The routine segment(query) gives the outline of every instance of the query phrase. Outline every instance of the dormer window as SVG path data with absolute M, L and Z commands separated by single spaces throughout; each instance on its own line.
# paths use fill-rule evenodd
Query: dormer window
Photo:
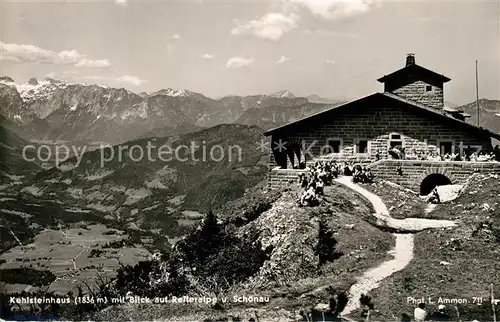
M 426 85 L 426 89 L 425 87 L 426 92 L 428 92 L 432 91 L 432 86 L 430 85 Z

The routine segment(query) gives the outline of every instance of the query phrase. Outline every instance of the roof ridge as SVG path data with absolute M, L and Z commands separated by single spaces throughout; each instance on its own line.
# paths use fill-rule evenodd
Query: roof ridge
M 386 78 L 390 77 L 395 74 L 403 72 L 405 70 L 413 68 L 418 68 L 424 71 L 432 74 L 442 79 L 443 82 L 447 82 L 451 80 L 451 79 L 443 75 L 415 63 L 415 64 L 408 65 L 401 68 L 382 77 L 376 80 L 379 82 L 383 82 L 387 79 Z
M 484 131 L 490 134 L 490 136 L 500 140 L 500 134 L 496 133 L 484 128 L 450 116 L 435 109 L 424 105 L 417 102 L 408 100 L 402 97 L 392 93 L 386 92 L 376 92 L 359 98 L 333 107 L 302 118 L 293 122 L 282 125 L 264 132 L 263 135 L 269 136 L 270 134 L 279 130 L 315 117 L 332 111 L 350 104 L 367 98 L 376 96 L 381 95 L 388 98 L 397 100 L 404 103 L 414 106 L 423 110 L 459 123 L 479 130 Z

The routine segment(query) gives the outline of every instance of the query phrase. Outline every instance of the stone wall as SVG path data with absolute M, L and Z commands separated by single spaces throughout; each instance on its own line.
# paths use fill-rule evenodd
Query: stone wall
M 444 105 L 443 87 L 434 86 L 423 81 L 417 81 L 410 84 L 403 86 L 392 91 L 392 93 L 402 97 L 408 100 L 416 102 L 422 104 L 426 106 L 437 108 L 442 108 Z M 426 86 L 432 86 L 432 91 L 426 91 Z
M 298 178 L 299 174 L 304 172 L 304 170 L 284 169 L 276 169 L 276 168 L 269 171 L 268 176 L 268 187 L 273 189 L 276 188 L 284 188 L 292 183 L 296 183 Z
M 436 115 L 432 115 L 415 107 L 390 99 L 381 101 L 374 101 L 369 104 L 356 104 L 340 112 L 333 110 L 322 115 L 321 119 L 314 119 L 314 122 L 303 122 L 290 126 L 286 129 L 287 133 L 273 133 L 273 141 L 280 139 L 285 141 L 300 142 L 307 162 L 322 157 L 330 157 L 337 160 L 346 160 L 372 162 L 376 161 L 377 150 L 383 159 L 388 156 L 389 142 L 389 136 L 393 133 L 401 135 L 403 146 L 406 150 L 407 155 L 416 155 L 420 152 L 439 152 L 439 141 L 451 140 L 457 153 L 461 142 L 464 147 L 471 146 L 480 146 L 487 149 L 491 149 L 491 141 L 488 135 L 459 123 Z M 340 138 L 343 142 L 341 153 L 337 154 L 327 154 L 326 143 L 329 138 Z M 364 154 L 355 153 L 355 145 L 358 139 L 368 139 L 368 153 Z
M 423 180 L 428 176 L 432 174 L 441 174 L 447 177 L 454 184 L 462 184 L 474 173 L 495 173 L 500 174 L 500 163 L 496 162 L 454 162 L 432 161 L 394 160 L 380 160 L 369 165 L 377 180 L 385 180 L 390 181 L 416 192 L 420 192 L 420 186 Z M 268 177 L 268 187 L 272 189 L 283 188 L 289 186 L 291 182 L 296 183 L 299 174 L 304 172 L 304 170 L 285 169 L 279 169 L 275 168 L 270 171 Z M 401 175 L 396 171 L 398 167 L 401 167 Z
M 458 162 L 426 161 L 398 160 L 381 160 L 370 165 L 373 174 L 379 179 L 391 181 L 402 186 L 418 192 L 422 181 L 428 176 L 435 173 L 444 175 L 454 184 L 463 184 L 473 173 L 480 172 L 496 173 L 500 174 L 500 163 L 490 162 Z M 397 167 L 401 167 L 401 175 L 397 171 Z

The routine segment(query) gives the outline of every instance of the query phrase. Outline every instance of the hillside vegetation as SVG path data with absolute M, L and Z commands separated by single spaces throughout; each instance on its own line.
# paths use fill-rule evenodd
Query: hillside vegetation
M 8 175 L 30 175 L 41 169 L 37 162 L 31 162 L 24 160 L 22 152 L 24 147 L 30 143 L 26 140 L 22 138 L 12 130 L 15 126 L 3 116 L 0 114 L 0 184 L 3 182 L 9 182 L 13 179 L 8 177 Z M 36 154 L 32 151 L 28 151 L 25 156 L 30 159 L 36 157 Z
M 215 214 L 209 213 L 199 227 L 177 243 L 171 251 L 165 250 L 162 257 L 121 268 L 112 283 L 100 284 L 96 291 L 112 296 L 124 295 L 129 290 L 134 294 L 151 298 L 176 295 L 203 296 L 229 299 L 227 303 L 143 304 L 122 304 L 106 308 L 89 305 L 84 311 L 76 309 L 64 312 L 64 317 L 76 319 L 88 318 L 89 314 L 97 319 L 110 320 L 136 319 L 147 320 L 157 319 L 188 320 L 233 316 L 248 318 L 256 314 L 262 319 L 280 319 L 294 317 L 302 307 L 311 308 L 319 302 L 327 302 L 332 295 L 345 293 L 354 282 L 353 276 L 361 275 L 363 271 L 385 260 L 393 242 L 393 237 L 360 219 L 373 211 L 367 201 L 348 189 L 338 185 L 327 188 L 325 201 L 317 207 L 299 207 L 296 202 L 301 190 L 294 183 L 290 188 L 279 192 L 268 192 L 261 184 L 249 189 L 242 197 L 228 204 Z M 267 299 L 260 303 L 233 302 L 233 296 L 258 296 Z
M 109 308 L 99 314 L 100 318 L 113 320 L 123 318 L 194 320 L 235 316 L 248 319 L 256 313 L 260 319 L 281 319 L 294 317 L 301 308 L 313 306 L 319 302 L 326 302 L 331 295 L 345 292 L 354 281 L 353 276 L 360 274 L 364 270 L 383 261 L 393 241 L 391 235 L 381 231 L 360 219 L 359 214 L 366 215 L 372 211 L 370 206 L 366 201 L 347 189 L 336 185 L 328 188 L 325 202 L 316 208 L 301 208 L 295 203 L 301 191 L 292 184 L 291 189 L 279 192 L 269 192 L 258 186 L 248 191 L 244 197 L 228 204 L 218 215 L 225 230 L 241 240 L 251 243 L 242 249 L 243 253 L 238 255 L 238 242 L 233 242 L 220 249 L 219 253 L 201 267 L 197 266 L 196 274 L 203 274 L 213 268 L 224 275 L 223 283 L 217 281 L 218 272 L 210 278 L 187 277 L 196 287 L 185 293 L 191 296 L 204 295 L 229 298 L 228 302 L 215 305 L 199 304 L 135 305 L 129 304 Z M 189 237 L 179 244 L 178 250 L 185 254 L 190 254 L 203 244 L 203 254 L 212 248 L 203 233 L 206 229 L 207 218 L 200 229 L 194 232 L 195 240 Z M 232 301 L 233 296 L 259 296 L 269 299 L 262 303 L 237 303 Z M 245 277 L 237 283 L 226 284 L 234 273 L 225 272 L 229 269 L 237 269 L 240 265 L 244 265 L 237 275 Z M 224 260 L 217 264 L 219 255 L 223 255 Z M 225 238 L 220 238 L 216 240 L 219 245 Z M 206 255 L 199 255 L 195 258 L 206 258 Z M 210 230 L 221 232 L 220 228 Z M 251 250 L 258 244 L 258 249 Z M 237 258 L 236 263 L 231 262 Z M 248 272 L 253 272 L 249 277 Z

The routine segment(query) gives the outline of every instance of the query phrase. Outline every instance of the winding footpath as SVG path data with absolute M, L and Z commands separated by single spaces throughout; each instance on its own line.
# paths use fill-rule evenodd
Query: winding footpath
M 360 308 L 359 300 L 362 294 L 366 294 L 370 291 L 378 287 L 380 282 L 394 273 L 402 270 L 409 264 L 413 257 L 414 243 L 414 234 L 395 233 L 396 242 L 395 247 L 388 252 L 393 258 L 365 272 L 349 290 L 349 302 L 341 314 L 345 316 Z M 341 177 L 335 180 L 335 181 L 353 190 L 368 199 L 372 204 L 375 210 L 374 216 L 380 221 L 382 225 L 405 232 L 416 232 L 433 228 L 443 228 L 452 227 L 456 225 L 455 221 L 413 218 L 403 219 L 396 219 L 391 217 L 387 208 L 381 198 L 353 182 L 351 177 Z

